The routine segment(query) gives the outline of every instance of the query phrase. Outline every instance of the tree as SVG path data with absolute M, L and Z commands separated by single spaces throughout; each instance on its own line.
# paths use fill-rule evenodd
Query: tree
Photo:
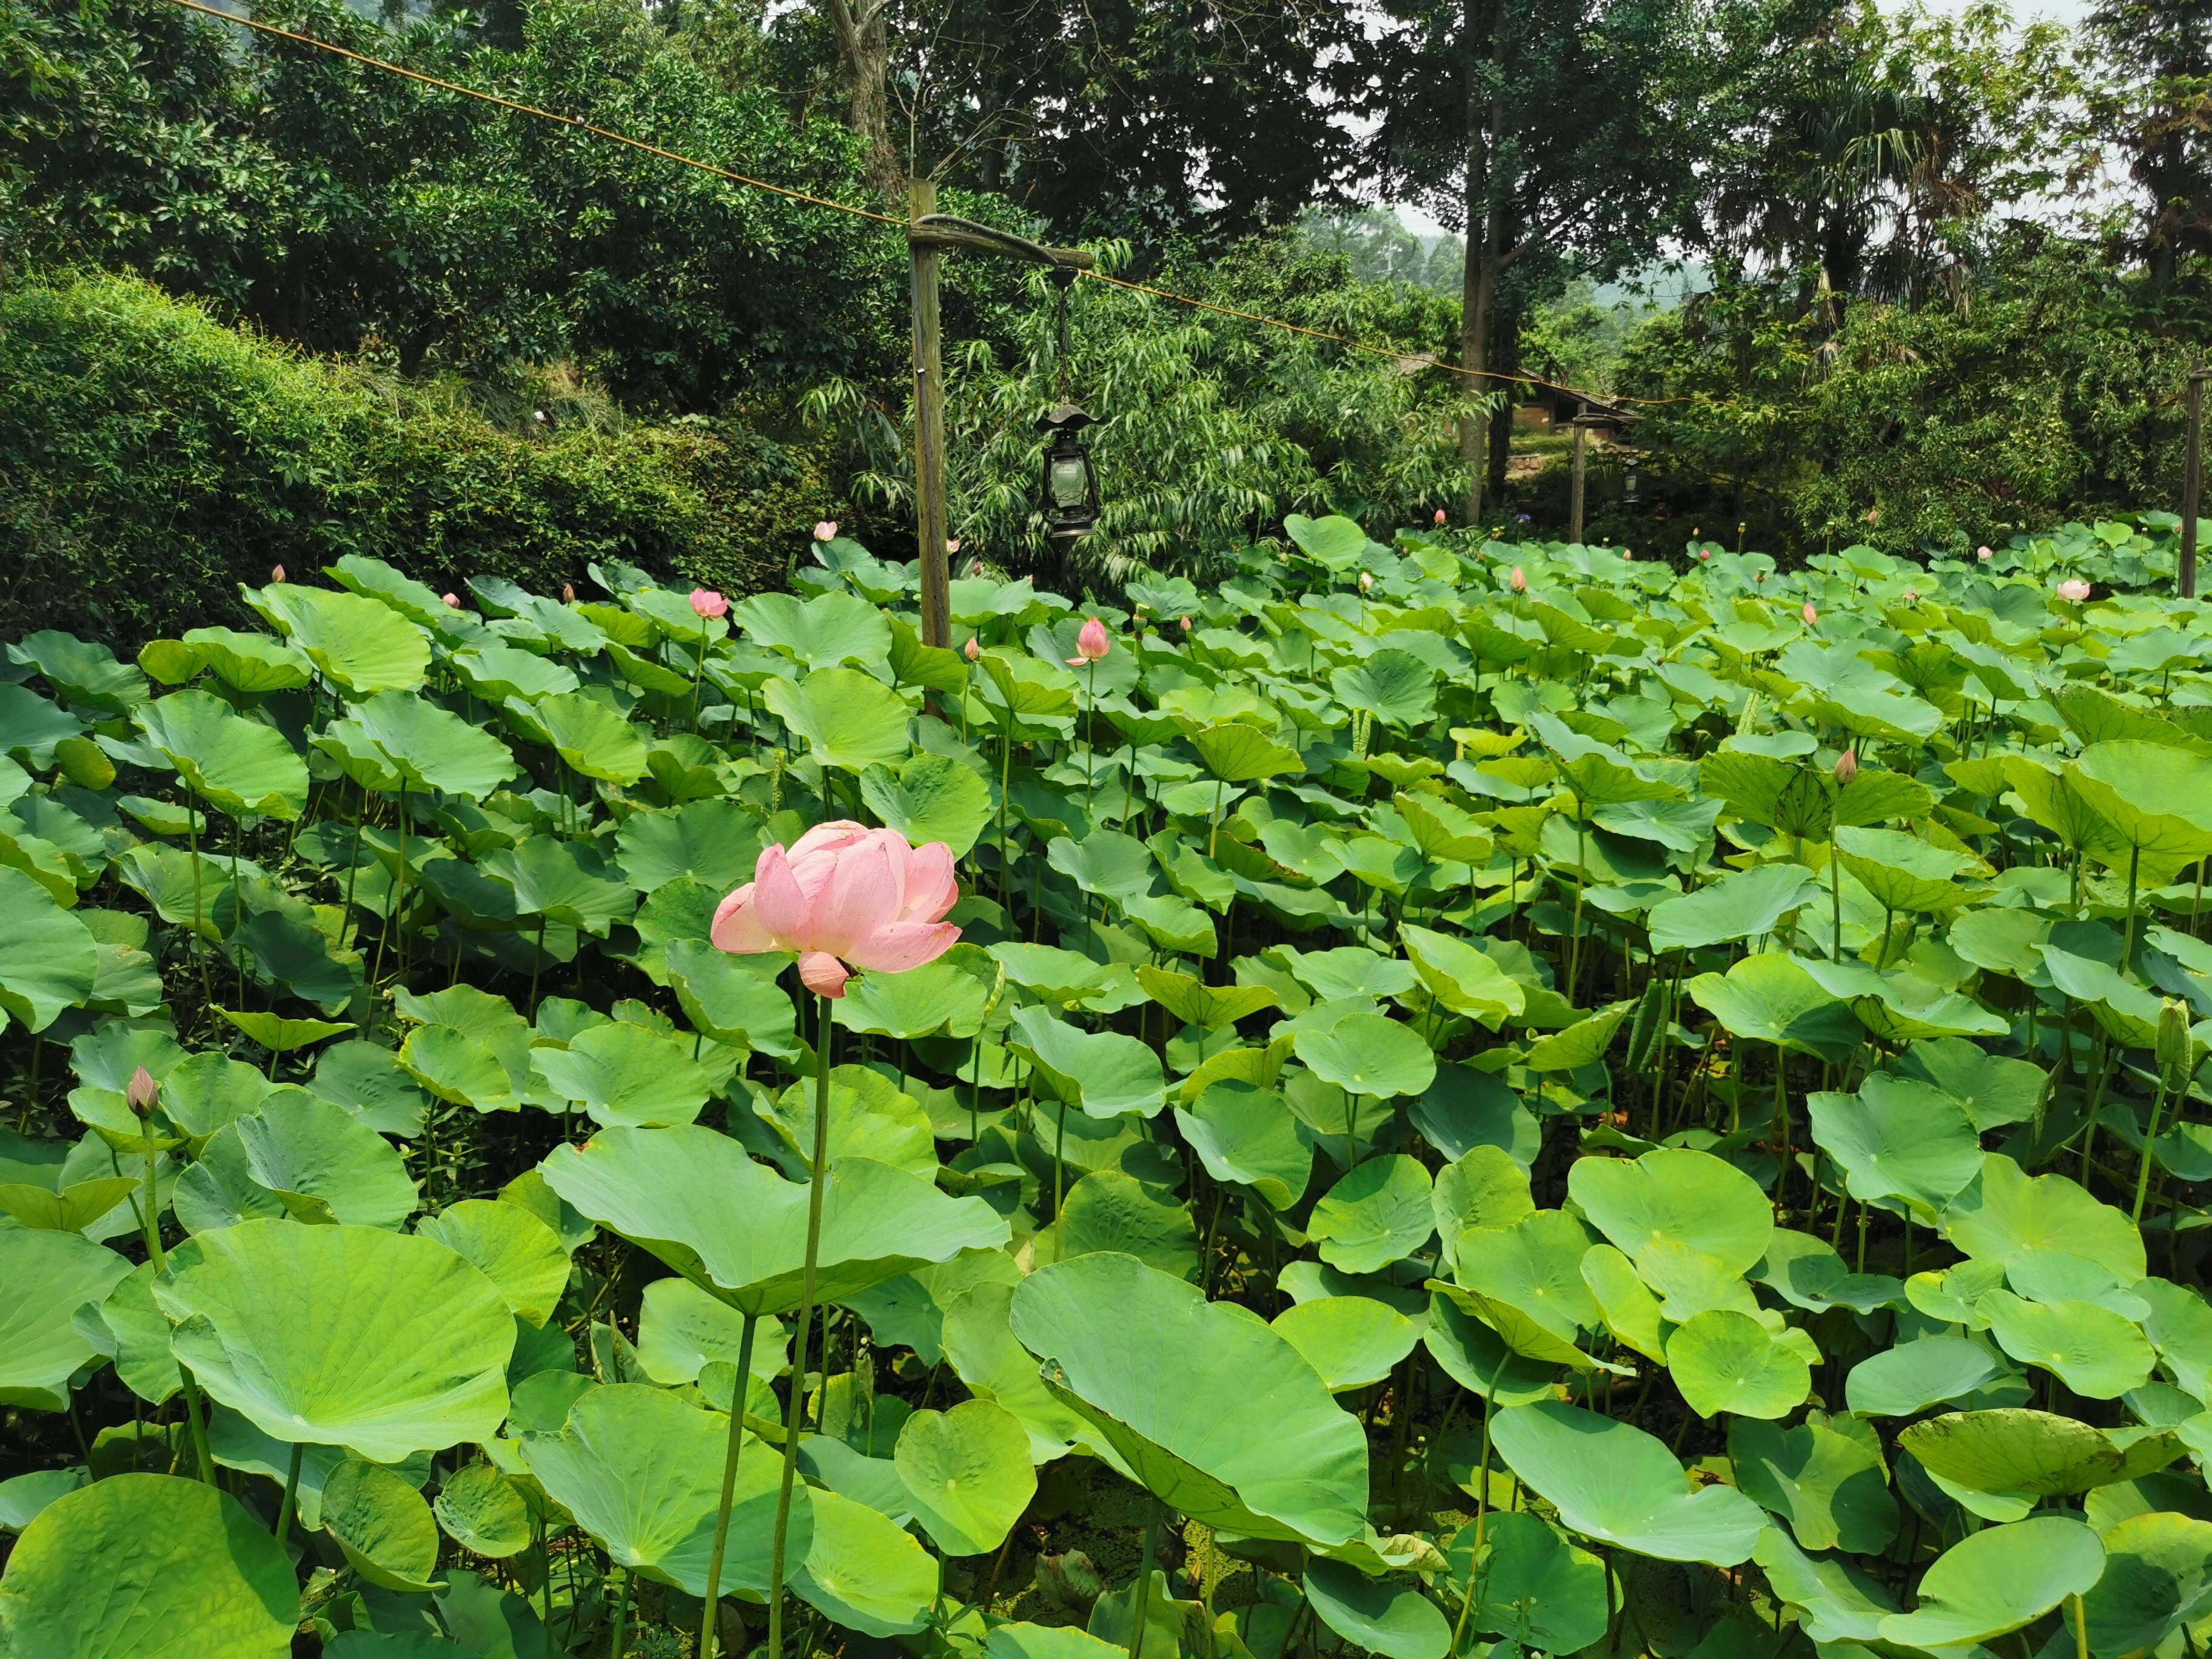
M 2118 149 L 2130 178 L 2148 198 L 2140 229 L 2129 241 L 2163 284 L 2173 282 L 2185 258 L 2212 254 L 2212 4 L 2206 0 L 2108 0 L 2088 13 L 2086 31 L 2102 55 L 2087 101 L 2090 134 Z

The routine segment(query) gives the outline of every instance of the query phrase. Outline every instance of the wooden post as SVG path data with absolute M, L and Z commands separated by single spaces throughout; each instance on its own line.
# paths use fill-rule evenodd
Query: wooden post
M 2192 369 L 2186 379 L 2186 447 L 2178 568 L 2178 589 L 2180 598 L 2195 599 L 2197 592 L 2197 528 L 2202 481 L 2202 444 L 2203 414 L 2203 383 L 2211 371 L 2200 367 Z
M 1567 539 L 1570 544 L 1581 544 L 1583 533 L 1589 427 L 1583 411 L 1578 413 L 1573 422 L 1573 443 L 1571 482 L 1570 516 Z
M 914 350 L 915 482 L 922 643 L 936 647 L 950 647 L 948 517 L 945 478 L 944 404 L 939 320 L 939 246 L 934 240 L 915 237 L 909 230 Z M 935 212 L 937 187 L 932 180 L 911 179 L 908 184 L 910 222 Z

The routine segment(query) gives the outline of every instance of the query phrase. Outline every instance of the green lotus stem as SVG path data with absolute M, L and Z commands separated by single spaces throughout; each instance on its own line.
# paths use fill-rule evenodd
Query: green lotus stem
M 1216 797 L 1212 813 L 1207 852 L 1209 860 L 1214 857 L 1224 794 L 1225 790 L 1225 780 L 1218 776 Z
M 716 1619 L 736 1474 L 738 1467 L 757 1315 L 744 1315 L 738 1369 L 730 1409 L 730 1425 L 716 1521 L 707 1577 L 702 1631 L 697 1650 L 699 1659 L 714 1659 L 720 1631 Z M 618 1609 L 615 1624 L 616 1643 L 611 1652 L 619 1659 L 622 1613 Z M 625 1606 L 630 1586 L 626 1579 L 623 1594 Z
M 406 900 L 407 854 L 407 821 L 406 787 L 404 779 L 400 785 L 398 815 L 398 852 L 396 894 L 393 904 L 393 926 L 400 931 L 396 949 L 397 963 L 396 971 L 400 983 L 404 986 L 407 967 L 407 952 L 404 915 Z
M 1839 961 L 1841 943 L 1840 928 L 1839 857 L 1832 839 L 1832 828 L 1830 851 L 1829 871 L 1832 906 L 1832 928 L 1831 962 Z
M 285 1545 L 296 1502 L 297 1489 L 303 1461 L 304 1443 L 295 1442 L 293 1445 L 286 1481 L 273 1535 L 280 1550 Z
M 2124 932 L 2124 945 L 2120 966 L 2124 973 L 2130 967 L 2132 957 L 2132 949 L 2136 929 L 2137 884 L 2141 846 L 2137 844 L 2131 847 L 2128 883 L 2127 912 Z
M 2090 1659 L 2090 1650 L 2087 1630 L 2086 1609 L 2081 1594 L 2076 1591 L 2071 1596 L 2074 1607 L 2077 1659 Z
M 1062 1235 L 1064 1220 L 1063 1152 L 1067 1107 L 1064 1097 L 1060 1101 L 1054 1153 L 1054 1260 L 1055 1263 L 1062 1259 L 1063 1249 Z
M 1792 1131 L 1788 1101 L 1786 1079 L 1786 1054 L 1783 1043 L 1778 1040 L 1775 1044 L 1777 1070 L 1775 1083 L 1775 1113 L 1779 1121 L 1781 1139 L 1781 1161 L 1777 1177 L 1776 1192 L 1776 1207 L 1778 1218 L 1783 1211 L 1786 1188 L 1792 1159 Z
M 608 1651 L 610 1659 L 623 1659 L 625 1646 L 625 1630 L 626 1618 L 634 1584 L 634 1573 L 623 1572 L 620 1594 L 616 1604 Z
M 997 838 L 998 845 L 1000 901 L 1003 910 L 1009 903 L 1007 872 L 1010 861 L 1006 837 L 1006 813 L 1010 788 L 1011 759 L 1011 739 L 1013 714 L 1010 700 L 1001 726 L 1001 785 L 998 813 Z
M 2138 1176 L 2131 1212 L 2131 1221 L 2139 1227 L 2145 1202 L 2152 1160 L 2152 1146 L 2157 1137 L 2161 1114 L 2168 1093 L 2162 1079 L 2154 1097 L 2154 1104 L 2139 1162 Z
M 1130 1659 L 1141 1659 L 1146 1620 L 1149 1610 L 1149 1595 L 1156 1557 L 1158 1528 L 1160 1504 L 1155 1497 L 1150 1507 L 1133 1611 L 1133 1631 L 1130 1648 Z
M 805 1370 L 815 1294 L 826 1167 L 831 1055 L 834 1037 L 829 998 L 817 996 L 817 1098 L 811 1167 L 808 1224 L 777 1510 L 775 1517 L 768 1597 L 769 1617 L 767 1659 L 781 1659 L 783 1590 L 789 1514 L 805 1399 Z
M 534 1023 L 538 1008 L 538 986 L 543 964 L 544 939 L 547 919 L 542 913 L 537 931 L 529 1000 L 530 1017 Z
M 212 993 L 206 958 L 206 943 L 201 933 L 204 909 L 200 863 L 198 849 L 198 815 L 195 807 L 196 793 L 186 785 L 186 800 L 188 842 L 191 867 L 193 901 L 193 952 L 198 965 L 205 1004 L 212 1006 Z
M 144 1164 L 143 1199 L 139 1215 L 149 1261 L 153 1263 L 157 1276 L 166 1276 L 166 1258 L 160 1238 L 155 1149 L 149 1116 L 142 1121 Z M 177 1364 L 186 1408 L 187 1425 L 203 1481 L 212 1487 L 217 1484 L 215 1468 L 209 1446 L 203 1409 L 195 1380 L 189 1368 L 179 1359 Z
M 1569 964 L 1564 992 L 1571 1004 L 1576 996 L 1581 946 L 1583 902 L 1588 883 L 1586 866 L 1586 826 L 1581 816 L 1582 804 L 1577 800 L 1577 888 L 1572 917 Z
M 1496 1408 L 1495 1394 L 1512 1351 L 1502 1348 L 1500 1358 L 1493 1369 L 1488 1389 L 1484 1398 L 1483 1427 L 1475 1489 L 1477 1508 L 1474 1523 L 1475 1530 L 1468 1562 L 1468 1586 L 1453 1632 L 1451 1651 L 1455 1655 L 1460 1650 L 1475 1595 L 1487 1510 L 1487 1469 L 1491 1454 L 1492 1417 Z

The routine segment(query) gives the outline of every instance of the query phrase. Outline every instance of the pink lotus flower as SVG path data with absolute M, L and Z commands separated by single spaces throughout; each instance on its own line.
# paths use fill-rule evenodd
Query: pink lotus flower
M 812 534 L 817 541 L 826 543 L 837 537 L 839 527 L 836 521 L 826 520 L 817 521 Z
M 460 603 L 456 594 L 449 591 L 442 595 L 442 601 L 446 607 L 456 610 L 459 608 Z
M 1635 556 L 1632 549 L 1624 547 L 1621 552 L 1621 556 L 1625 561 L 1632 562 Z
M 1985 544 L 1978 548 L 1976 554 L 1978 561 L 1986 562 L 1993 559 L 1993 550 Z
M 1373 578 L 1371 573 L 1362 571 L 1359 575 L 1358 584 L 1360 592 L 1364 594 L 1371 592 L 1373 586 Z
M 280 563 L 272 567 L 270 579 L 272 584 L 282 584 L 287 581 L 287 578 L 284 567 Z
M 1834 775 L 1838 784 L 1848 786 L 1857 775 L 1859 769 L 1854 747 L 1846 749 L 1838 757 L 1834 767 Z
M 981 578 L 985 573 L 985 568 L 981 559 L 972 560 L 969 570 L 969 575 L 972 578 Z
M 1445 509 L 1440 507 L 1435 510 L 1433 517 L 1433 522 L 1435 526 L 1440 527 L 1445 525 L 1447 521 L 1447 514 Z
M 1816 626 L 1818 622 L 1818 613 L 1815 606 L 1809 599 L 1802 606 L 1802 616 L 1806 625 L 1809 627 Z
M 1509 580 L 1509 585 L 1512 592 L 1517 594 L 1525 594 L 1528 591 L 1528 584 L 1522 567 L 1514 566 L 1511 570 Z
M 851 970 L 898 974 L 939 958 L 960 936 L 960 928 L 942 920 L 959 897 L 952 854 L 943 842 L 914 848 L 897 831 L 835 820 L 814 827 L 788 849 L 771 843 L 759 856 L 754 880 L 729 895 L 717 908 L 709 933 L 715 946 L 733 954 L 797 951 L 801 980 L 807 988 L 825 998 L 842 998 Z
M 1908 587 L 1902 594 L 1903 601 L 1908 605 L 1916 605 L 1919 602 L 1920 597 L 1916 588 Z
M 2077 578 L 2070 578 L 2057 584 L 2054 592 L 2059 599 L 2074 603 L 2084 602 L 2091 594 L 2091 586 L 2087 580 Z
M 564 584 L 562 592 L 562 599 L 564 604 L 574 604 L 575 600 L 575 591 L 573 584 Z
M 945 544 L 946 552 L 948 556 L 960 550 L 963 542 L 958 538 L 948 538 Z
M 981 650 L 978 640 L 971 636 L 963 647 L 965 656 L 971 664 L 980 659 Z
M 718 591 L 694 587 L 690 597 L 690 605 L 695 613 L 702 619 L 719 618 L 726 615 L 729 607 L 726 597 Z
M 1186 634 L 1190 633 L 1192 624 L 1188 617 L 1182 617 L 1179 621 L 1181 630 Z
M 1076 646 L 1077 655 L 1066 659 L 1067 665 L 1080 667 L 1103 659 L 1111 648 L 1110 640 L 1102 622 L 1095 617 L 1087 619 L 1079 631 Z
M 1709 561 L 1711 556 L 1711 550 L 1700 549 L 1697 556 L 1699 561 L 1704 562 Z

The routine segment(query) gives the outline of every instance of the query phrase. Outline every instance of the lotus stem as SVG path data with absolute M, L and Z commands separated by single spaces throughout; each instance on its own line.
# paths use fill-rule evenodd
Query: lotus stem
M 730 1424 L 714 1534 L 707 1575 L 702 1631 L 697 1650 L 700 1659 L 714 1659 L 719 1632 L 716 1617 L 736 1473 L 738 1466 L 757 1316 L 748 1312 L 743 1318 L 738 1370 L 730 1409 Z M 617 1609 L 612 1659 L 619 1659 L 623 1612 Z M 630 1585 L 626 1578 L 623 1589 L 623 1605 L 627 1603 Z
M 805 1398 L 807 1354 L 815 1295 L 824 1184 L 826 1177 L 830 1068 L 834 1036 L 829 998 L 817 996 L 817 1091 L 811 1166 L 808 1223 L 777 1510 L 775 1516 L 768 1598 L 769 1619 L 767 1659 L 781 1659 L 787 1527 Z
M 142 1124 L 144 1163 L 143 1196 L 140 1218 L 149 1256 L 157 1276 L 166 1276 L 166 1257 L 160 1239 L 155 1146 L 149 1116 Z M 188 1430 L 203 1481 L 212 1487 L 217 1483 L 208 1441 L 200 1397 L 191 1370 L 180 1360 L 177 1361 L 181 1389 L 185 1402 Z
M 297 1489 L 303 1461 L 304 1443 L 295 1442 L 293 1445 L 286 1481 L 273 1535 L 280 1550 L 285 1546 L 296 1503 Z
M 1140 1567 L 1133 1607 L 1133 1631 L 1130 1647 L 1130 1659 L 1141 1659 L 1149 1604 L 1149 1595 L 1156 1557 L 1160 1504 L 1156 1496 L 1150 1507 L 1140 1562 Z
M 1493 1370 L 1484 1402 L 1483 1425 L 1475 1490 L 1474 1536 L 1469 1555 L 1468 1586 L 1453 1632 L 1451 1652 L 1455 1656 L 1461 1648 L 1477 1588 L 1487 1507 L 1487 1470 L 1491 1455 L 1492 1419 L 1496 1407 L 1495 1394 L 1512 1351 L 1502 1347 L 1500 1358 Z
M 634 1574 L 625 1571 L 623 1575 L 620 1593 L 616 1603 L 608 1650 L 609 1659 L 623 1659 L 625 1650 L 625 1627 L 627 1613 L 634 1585 Z
M 2152 1146 L 2158 1134 L 2160 1121 L 2167 1094 L 2162 1078 L 2154 1097 L 2153 1108 L 2140 1158 L 2137 1181 L 2131 1212 L 2131 1222 L 2139 1227 L 2147 1194 L 2152 1159 Z
M 2077 1659 L 2090 1659 L 2090 1650 L 2087 1631 L 2086 1609 L 2081 1594 L 2076 1591 L 2071 1596 L 2074 1607 Z
M 1064 1256 L 1064 1171 L 1063 1155 L 1067 1104 L 1063 1097 L 1059 1104 L 1054 1154 L 1054 1261 L 1057 1264 Z
M 2136 930 L 2137 885 L 2141 847 L 2138 843 L 2131 847 L 2128 883 L 2127 912 L 2124 931 L 2124 943 L 2120 965 L 2124 973 L 2131 966 L 2133 945 Z

